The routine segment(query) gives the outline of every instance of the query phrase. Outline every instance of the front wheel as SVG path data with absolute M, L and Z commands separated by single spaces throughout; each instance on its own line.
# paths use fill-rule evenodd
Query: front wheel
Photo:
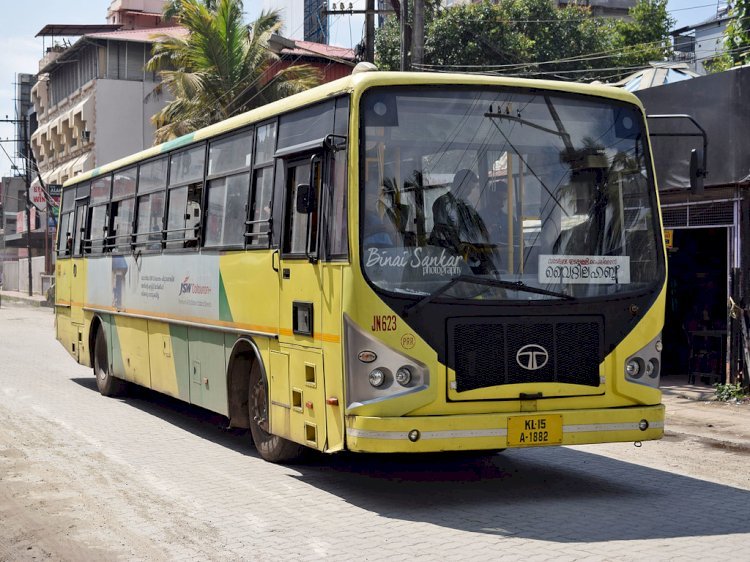
M 100 393 L 105 396 L 118 396 L 125 393 L 127 382 L 112 375 L 109 365 L 107 344 L 105 335 L 103 329 L 99 326 L 95 339 L 93 369 L 96 380 L 97 387 Z
M 292 461 L 300 457 L 303 451 L 303 446 L 276 435 L 269 433 L 268 410 L 268 393 L 258 362 L 254 361 L 251 371 L 248 402 L 251 434 L 257 450 L 263 459 L 270 462 L 281 463 Z

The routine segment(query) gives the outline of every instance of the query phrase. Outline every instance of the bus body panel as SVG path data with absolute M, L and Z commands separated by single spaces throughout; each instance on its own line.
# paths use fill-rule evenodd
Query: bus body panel
M 187 327 L 158 321 L 148 321 L 149 337 L 149 353 L 151 376 L 151 389 L 158 391 L 186 402 L 190 402 L 190 384 Z

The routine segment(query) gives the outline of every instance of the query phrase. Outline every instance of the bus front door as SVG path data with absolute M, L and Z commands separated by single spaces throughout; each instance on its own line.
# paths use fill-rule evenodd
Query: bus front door
M 285 161 L 284 210 L 282 241 L 279 262 L 279 354 L 272 359 L 271 404 L 271 422 L 273 431 L 300 443 L 322 450 L 326 443 L 325 398 L 322 345 L 324 340 L 322 308 L 323 304 L 321 264 L 318 260 L 318 230 L 319 216 L 317 203 L 321 191 L 322 160 L 319 155 L 301 157 Z

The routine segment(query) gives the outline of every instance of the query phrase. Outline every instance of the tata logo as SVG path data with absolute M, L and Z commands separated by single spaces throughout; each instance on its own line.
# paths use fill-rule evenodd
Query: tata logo
M 548 363 L 549 357 L 548 351 L 542 346 L 535 344 L 529 344 L 520 348 L 516 354 L 516 361 L 521 368 L 528 370 L 537 370 L 542 368 Z

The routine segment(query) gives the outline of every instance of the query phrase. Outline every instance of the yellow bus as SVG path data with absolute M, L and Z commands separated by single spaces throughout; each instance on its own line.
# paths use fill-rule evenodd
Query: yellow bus
M 64 185 L 58 231 L 56 275 L 56 337 L 79 363 L 92 367 L 102 395 L 120 394 L 128 384 L 142 385 L 226 416 L 231 427 L 248 428 L 262 458 L 278 462 L 294 459 L 306 446 L 320 451 L 403 452 L 458 451 L 659 439 L 663 434 L 664 411 L 659 390 L 662 319 L 664 315 L 666 264 L 655 179 L 643 108 L 632 94 L 608 87 L 466 75 L 364 71 L 271 104 L 77 176 Z

